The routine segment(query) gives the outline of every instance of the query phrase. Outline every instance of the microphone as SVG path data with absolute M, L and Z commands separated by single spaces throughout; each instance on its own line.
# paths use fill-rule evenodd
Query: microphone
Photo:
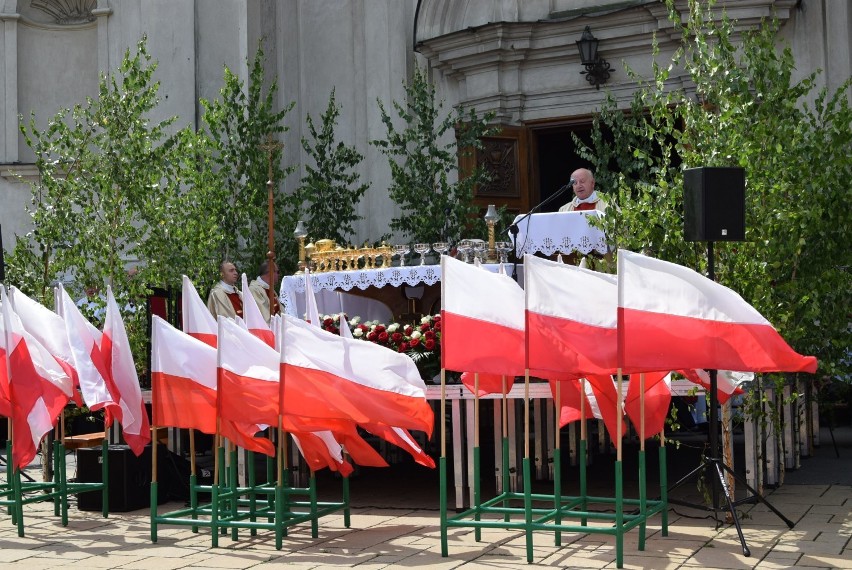
M 571 178 L 567 186 L 569 187 L 569 188 L 574 186 L 576 182 L 574 178 Z

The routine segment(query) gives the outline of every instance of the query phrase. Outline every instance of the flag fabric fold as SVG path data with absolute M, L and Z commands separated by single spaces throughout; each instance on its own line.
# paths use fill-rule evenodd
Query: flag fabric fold
M 707 369 L 767 372 L 781 371 L 814 373 L 817 368 L 816 358 L 797 354 L 766 319 L 737 293 L 685 267 L 624 250 L 618 250 L 619 292 L 618 304 L 619 334 L 619 361 L 626 373 L 653 370 Z
M 311 471 L 317 471 L 327 467 L 332 471 L 338 472 L 344 477 L 348 477 L 354 470 L 351 464 L 343 458 L 343 449 L 329 430 L 296 434 L 292 434 L 294 441 L 300 452 L 308 464 Z
M 107 292 L 107 306 L 103 332 L 100 347 L 108 371 L 118 392 L 119 404 L 121 408 L 121 422 L 124 439 L 135 455 L 139 456 L 151 439 L 151 433 L 147 410 L 142 397 L 141 389 L 125 326 L 116 301 L 109 286 Z
M 584 394 L 580 389 L 580 385 L 578 380 L 547 380 L 550 386 L 552 397 L 559 411 L 559 424 L 561 428 L 572 422 L 582 419 L 594 418 L 593 409 L 586 398 L 584 407 L 585 415 L 581 417 L 581 408 L 582 402 L 585 398 Z M 559 396 L 557 399 L 557 383 L 559 386 Z
M 750 373 L 734 372 L 723 370 L 717 370 L 717 397 L 719 404 L 725 404 L 732 396 L 745 393 L 740 386 L 743 382 L 752 380 L 754 375 Z M 703 387 L 709 393 L 711 386 L 711 381 L 709 371 L 702 369 L 690 369 L 677 371 L 687 379 L 692 382 Z
M 631 375 L 626 396 L 624 402 L 624 408 L 626 413 L 635 427 L 638 433 L 644 433 L 646 439 L 662 432 L 668 412 L 671 407 L 671 383 L 670 373 L 652 372 L 644 374 L 644 397 L 645 417 L 644 432 L 642 428 L 642 400 L 640 390 L 641 385 L 640 374 Z
M 624 415 L 623 407 L 618 406 L 618 394 L 615 382 L 610 375 L 587 375 L 585 386 L 585 395 L 595 417 L 603 421 L 612 440 L 617 441 L 617 430 L 618 414 Z M 621 437 L 626 433 L 626 423 L 622 421 Z
M 113 419 L 121 419 L 121 409 L 118 403 L 118 391 L 109 372 L 100 349 L 101 333 L 85 319 L 62 285 L 59 284 L 59 293 L 61 315 L 65 323 L 66 335 L 71 349 L 83 399 L 90 411 L 105 410 L 105 425 L 110 426 Z
M 197 430 L 209 434 L 216 434 L 216 404 L 217 356 L 215 348 L 175 328 L 155 314 L 152 318 L 152 344 L 151 367 L 152 395 L 152 419 L 155 425 Z
M 505 377 L 506 383 L 505 391 L 509 392 L 514 384 L 515 376 L 479 373 L 479 391 L 476 390 L 476 373 L 464 372 L 461 376 L 461 382 L 470 392 L 481 397 L 491 394 L 502 394 L 503 390 L 503 381 Z

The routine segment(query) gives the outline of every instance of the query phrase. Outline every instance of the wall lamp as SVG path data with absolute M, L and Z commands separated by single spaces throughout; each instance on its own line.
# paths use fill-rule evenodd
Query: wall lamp
M 586 76 L 586 80 L 593 85 L 599 90 L 601 84 L 606 83 L 610 77 L 611 66 L 608 62 L 598 56 L 598 46 L 599 40 L 593 36 L 589 26 L 586 26 L 580 40 L 576 42 L 580 54 L 581 62 L 586 69 L 580 73 Z

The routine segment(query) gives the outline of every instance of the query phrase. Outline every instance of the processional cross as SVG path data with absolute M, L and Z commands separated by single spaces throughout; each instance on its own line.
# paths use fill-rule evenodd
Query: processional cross
M 274 263 L 274 204 L 273 189 L 274 185 L 273 174 L 273 156 L 276 151 L 283 149 L 283 144 L 274 139 L 272 133 L 268 133 L 265 142 L 259 143 L 259 148 L 265 152 L 267 156 L 268 170 L 267 182 L 268 198 L 268 246 L 267 259 L 270 275 L 274 274 L 273 269 L 278 267 Z M 271 316 L 274 305 L 274 283 L 270 283 L 268 291 L 270 312 Z

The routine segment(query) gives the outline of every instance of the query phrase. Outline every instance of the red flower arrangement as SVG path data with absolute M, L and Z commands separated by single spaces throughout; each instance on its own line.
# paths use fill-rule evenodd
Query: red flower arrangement
M 357 316 L 347 320 L 353 337 L 377 344 L 407 355 L 413 359 L 424 379 L 431 380 L 440 370 L 441 315 L 427 315 L 422 317 L 419 323 L 413 324 L 391 323 L 387 325 L 372 321 L 362 322 Z M 325 315 L 322 320 L 322 328 L 335 334 L 340 334 L 340 315 Z

